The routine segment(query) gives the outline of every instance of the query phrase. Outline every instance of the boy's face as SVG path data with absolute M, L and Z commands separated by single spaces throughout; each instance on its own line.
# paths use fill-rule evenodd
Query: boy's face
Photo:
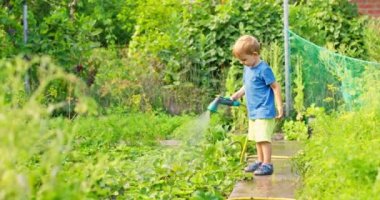
M 241 64 L 242 64 L 248 67 L 252 67 L 256 65 L 259 59 L 259 57 L 257 53 L 254 53 L 250 55 L 246 54 L 243 54 L 238 57 L 239 60 Z

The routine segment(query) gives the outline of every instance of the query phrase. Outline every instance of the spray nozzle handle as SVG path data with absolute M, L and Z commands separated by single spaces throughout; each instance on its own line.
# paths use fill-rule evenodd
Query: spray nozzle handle
M 229 106 L 240 106 L 240 102 L 238 101 L 230 99 L 232 98 L 226 97 L 219 97 L 219 102 L 217 103 Z
M 207 109 L 211 111 L 212 112 L 216 112 L 219 104 L 221 104 L 229 106 L 240 106 L 240 102 L 235 100 L 232 100 L 228 97 L 218 97 L 214 99 L 209 105 Z

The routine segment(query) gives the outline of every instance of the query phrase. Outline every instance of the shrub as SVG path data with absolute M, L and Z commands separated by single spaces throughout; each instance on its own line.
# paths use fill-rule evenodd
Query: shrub
M 312 124 L 313 134 L 310 140 L 306 141 L 304 152 L 297 160 L 303 181 L 303 187 L 298 192 L 298 199 L 348 199 L 354 196 L 358 199 L 372 199 L 380 194 L 379 170 L 380 162 L 377 155 L 380 150 L 380 144 L 379 133 L 377 130 L 380 123 L 380 104 L 373 99 L 378 99 L 380 94 L 379 87 L 372 87 L 379 84 L 379 71 L 371 68 L 364 72 L 365 76 L 363 87 L 369 89 L 362 95 L 363 103 L 360 110 L 355 112 L 333 113 L 330 115 L 321 114 L 321 110 L 317 109 L 308 109 L 307 113 L 313 113 L 317 118 Z
M 22 198 L 27 199 L 36 198 L 40 199 L 63 198 L 79 198 L 77 193 L 70 191 L 69 184 L 65 184 L 65 177 L 59 177 L 60 168 L 69 150 L 69 143 L 72 138 L 70 134 L 65 133 L 64 128 L 53 126 L 48 118 L 54 110 L 61 107 L 61 103 L 54 102 L 47 105 L 41 104 L 39 100 L 43 95 L 46 88 L 53 80 L 65 80 L 73 85 L 73 92 L 78 98 L 78 102 L 75 111 L 80 115 L 97 111 L 93 106 L 91 99 L 83 93 L 83 83 L 74 76 L 65 73 L 51 62 L 49 58 L 43 57 L 35 57 L 28 61 L 18 57 L 10 60 L 0 60 L 0 82 L 2 86 L 0 90 L 0 152 L 3 156 L 0 157 L 0 194 L 2 199 L 18 199 Z M 39 85 L 29 94 L 25 91 L 24 82 L 24 76 L 29 67 L 38 64 Z
M 300 121 L 285 121 L 284 125 L 283 125 L 282 129 L 284 133 L 284 138 L 287 140 L 295 140 L 299 141 L 302 140 L 306 140 L 308 136 L 308 129 L 304 122 Z
M 291 29 L 298 34 L 319 45 L 323 46 L 328 43 L 332 43 L 334 48 L 338 50 L 341 53 L 351 56 L 361 58 L 366 58 L 366 51 L 364 47 L 364 34 L 363 30 L 365 26 L 365 19 L 359 17 L 357 6 L 346 0 L 333 0 L 329 1 L 319 0 L 314 0 L 310 1 L 302 1 L 293 5 L 290 9 L 290 17 L 289 22 Z
M 370 60 L 380 62 L 380 20 L 378 19 L 371 19 L 368 24 L 365 30 L 365 42 L 366 48 L 368 51 L 369 58 Z

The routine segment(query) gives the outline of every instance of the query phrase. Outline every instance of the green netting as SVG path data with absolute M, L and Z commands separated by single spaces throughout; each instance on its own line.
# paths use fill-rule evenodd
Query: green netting
M 365 80 L 365 76 L 372 71 L 376 71 L 380 70 L 380 63 L 370 62 L 349 57 L 335 53 L 329 50 L 316 45 L 310 42 L 291 31 L 289 31 L 290 36 L 291 58 L 291 65 L 293 69 L 301 68 L 300 72 L 296 73 L 292 73 L 292 80 L 296 80 L 300 73 L 303 79 L 304 105 L 309 107 L 313 104 L 329 109 L 333 109 L 342 108 L 346 110 L 351 110 L 361 106 L 363 103 L 362 95 L 368 92 L 368 87 Z M 292 71 L 297 72 L 297 70 Z

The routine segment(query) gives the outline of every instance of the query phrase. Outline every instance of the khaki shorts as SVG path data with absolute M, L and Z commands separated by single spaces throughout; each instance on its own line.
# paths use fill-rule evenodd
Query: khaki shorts
M 262 142 L 266 141 L 267 142 L 271 142 L 271 138 L 275 127 L 275 119 L 258 119 L 254 120 L 249 120 L 248 140 L 251 140 L 257 142 Z

